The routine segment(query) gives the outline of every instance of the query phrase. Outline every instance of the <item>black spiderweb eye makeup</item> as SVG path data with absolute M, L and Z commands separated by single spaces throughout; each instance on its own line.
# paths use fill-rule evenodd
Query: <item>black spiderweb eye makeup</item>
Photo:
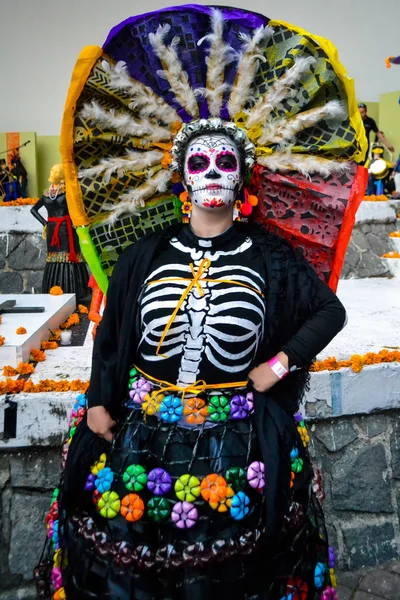
M 216 161 L 216 165 L 220 170 L 232 172 L 237 170 L 238 164 L 236 156 L 232 153 L 228 151 L 222 152 L 217 156 Z
M 195 154 L 190 157 L 188 161 L 188 172 L 191 174 L 199 173 L 205 171 L 209 167 L 210 163 L 210 159 L 206 155 L 202 154 Z

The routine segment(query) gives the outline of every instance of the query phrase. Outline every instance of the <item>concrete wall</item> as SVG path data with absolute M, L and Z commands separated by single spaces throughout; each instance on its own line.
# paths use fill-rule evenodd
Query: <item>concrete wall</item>
M 30 205 L 21 207 L 0 207 L 0 294 L 12 293 L 33 292 L 40 293 L 46 256 L 46 241 L 41 237 L 42 226 L 30 213 Z
M 345 279 L 351 278 L 384 277 L 391 276 L 386 261 L 381 258 L 383 254 L 393 250 L 389 234 L 398 228 L 398 222 L 396 212 L 396 208 L 388 203 L 372 202 L 363 202 L 358 211 L 355 225 L 347 251 L 341 277 Z

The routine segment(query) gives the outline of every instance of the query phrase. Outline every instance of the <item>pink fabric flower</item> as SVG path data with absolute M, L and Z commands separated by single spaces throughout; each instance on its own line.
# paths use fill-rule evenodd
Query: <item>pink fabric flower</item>
M 151 384 L 144 378 L 140 378 L 132 384 L 132 388 L 129 395 L 133 402 L 138 404 L 142 404 L 144 398 L 151 390 Z
M 338 598 L 337 593 L 335 589 L 331 587 L 327 587 L 322 593 L 321 596 L 321 600 L 338 600 Z
M 183 501 L 181 502 L 177 502 L 173 507 L 171 515 L 172 519 L 178 528 L 184 529 L 185 528 L 190 528 L 194 526 L 197 520 L 198 516 L 198 512 L 195 506 L 189 502 Z
M 254 411 L 254 399 L 253 392 L 248 392 L 246 396 L 247 404 L 248 404 L 249 414 L 253 413 Z
M 61 588 L 63 584 L 62 581 L 62 577 L 61 568 L 59 567 L 53 567 L 52 572 L 52 584 L 55 589 L 57 589 Z

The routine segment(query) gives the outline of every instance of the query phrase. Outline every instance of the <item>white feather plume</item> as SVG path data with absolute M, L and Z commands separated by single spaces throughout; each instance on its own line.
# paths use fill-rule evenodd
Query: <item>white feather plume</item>
M 294 141 L 296 134 L 314 125 L 323 119 L 328 120 L 344 119 L 346 116 L 346 112 L 340 101 L 332 100 L 325 105 L 302 112 L 289 119 L 284 118 L 273 121 L 267 122 L 258 141 L 258 145 L 263 145 L 275 143 L 280 144 L 286 141 Z
M 79 171 L 78 175 L 81 179 L 85 177 L 94 178 L 102 176 L 105 183 L 108 183 L 115 172 L 121 178 L 126 172 L 137 172 L 160 163 L 164 155 L 162 151 L 158 150 L 142 151 L 136 151 L 128 150 L 125 157 L 112 157 L 102 159 L 98 165 Z
M 180 42 L 179 37 L 174 37 L 170 45 L 165 45 L 164 40 L 171 28 L 169 24 L 159 25 L 157 32 L 149 34 L 149 40 L 155 53 L 161 61 L 163 68 L 163 75 L 170 85 L 172 90 L 181 106 L 194 118 L 198 117 L 199 111 L 195 93 L 189 84 L 188 75 L 184 70 L 177 53 L 177 48 Z
M 246 125 L 249 129 L 258 124 L 264 124 L 271 112 L 287 97 L 291 94 L 291 88 L 300 82 L 302 74 L 308 71 L 311 65 L 315 64 L 316 60 L 314 57 L 298 58 L 292 67 L 286 71 L 284 75 L 275 81 L 268 91 L 262 96 L 258 100 L 254 106 L 250 109 Z
M 137 187 L 128 191 L 122 195 L 118 205 L 104 205 L 104 210 L 111 211 L 109 216 L 104 223 L 114 224 L 123 215 L 140 215 L 140 208 L 145 208 L 145 201 L 155 195 L 166 191 L 171 180 L 172 175 L 170 171 L 162 169 L 152 176 L 147 179 L 144 183 Z
M 91 103 L 84 105 L 80 113 L 83 118 L 93 120 L 99 125 L 111 131 L 114 131 L 123 136 L 147 137 L 153 141 L 168 141 L 172 138 L 170 130 L 146 119 L 133 119 L 127 112 L 119 112 L 113 109 L 104 109 L 100 104 L 93 100 Z
M 317 174 L 326 177 L 334 173 L 343 173 L 350 169 L 351 163 L 314 157 L 314 156 L 298 154 L 282 153 L 277 152 L 271 155 L 261 156 L 257 157 L 257 163 L 273 171 L 287 172 L 288 171 L 297 171 L 308 178 L 313 174 Z
M 103 60 L 103 67 L 109 76 L 109 86 L 116 90 L 123 90 L 131 95 L 131 102 L 129 106 L 132 110 L 137 110 L 141 116 L 152 116 L 157 118 L 164 123 L 171 124 L 182 120 L 174 108 L 169 106 L 165 101 L 154 93 L 149 87 L 138 81 L 131 78 L 125 61 L 120 61 L 115 64 L 111 64 Z
M 243 51 L 239 60 L 236 77 L 233 85 L 228 105 L 229 114 L 232 118 L 238 113 L 243 110 L 246 104 L 252 97 L 253 92 L 252 87 L 259 66 L 259 62 L 267 60 L 260 53 L 260 45 L 273 35 L 273 28 L 261 26 L 254 31 L 252 37 L 243 33 L 240 36 L 244 43 Z
M 225 43 L 223 38 L 224 20 L 223 14 L 220 10 L 213 8 L 211 15 L 211 26 L 212 32 L 202 38 L 198 42 L 199 47 L 205 41 L 210 43 L 209 55 L 206 60 L 207 66 L 207 71 L 206 88 L 202 90 L 206 98 L 211 117 L 219 117 L 222 106 L 224 93 L 229 89 L 229 85 L 225 83 L 225 67 L 234 60 L 236 55 L 234 50 L 230 45 Z

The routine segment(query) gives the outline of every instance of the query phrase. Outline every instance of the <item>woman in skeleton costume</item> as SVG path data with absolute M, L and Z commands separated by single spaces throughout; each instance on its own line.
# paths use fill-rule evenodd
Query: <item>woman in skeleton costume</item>
M 244 10 L 189 5 L 135 17 L 113 29 L 103 49 L 86 48 L 78 61 L 64 115 L 63 154 L 71 200 L 70 212 L 96 280 L 102 288 L 116 261 L 107 292 L 106 308 L 95 339 L 91 380 L 87 397 L 79 397 L 73 411 L 65 471 L 48 518 L 54 598 L 136 600 L 264 599 L 277 600 L 335 599 L 334 554 L 328 543 L 322 513 L 312 489 L 313 473 L 307 450 L 308 434 L 298 410 L 313 359 L 345 325 L 345 310 L 333 292 L 366 178 L 353 159 L 362 160 L 366 145 L 351 85 L 330 43 L 293 27 Z M 45 561 L 37 571 L 42 597 L 49 591 L 43 579 Z

